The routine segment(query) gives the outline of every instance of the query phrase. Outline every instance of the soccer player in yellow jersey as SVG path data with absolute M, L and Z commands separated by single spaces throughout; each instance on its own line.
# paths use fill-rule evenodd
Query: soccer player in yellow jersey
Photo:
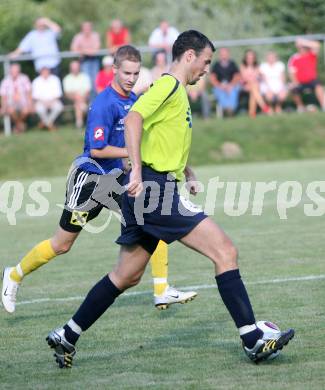
M 14 267 L 5 268 L 3 277 L 2 302 L 6 312 L 13 313 L 15 309 L 17 291 L 24 277 L 56 257 L 69 251 L 86 223 L 97 217 L 103 207 L 110 208 L 99 196 L 98 192 L 105 186 L 104 201 L 111 191 L 109 180 L 116 169 L 120 170 L 119 182 L 123 181 L 122 164 L 122 158 L 127 158 L 128 154 L 125 147 L 123 119 L 137 98 L 132 89 L 138 78 L 141 62 L 140 52 L 132 46 L 124 46 L 117 51 L 114 62 L 114 68 L 115 75 L 112 85 L 105 89 L 94 101 L 89 112 L 85 136 L 84 152 L 81 161 L 87 159 L 86 163 L 79 164 L 80 155 L 75 162 L 79 169 L 73 170 L 68 181 L 66 201 L 58 229 L 52 237 L 39 243 Z M 167 281 L 168 265 L 168 248 L 166 243 L 161 241 L 152 255 L 152 272 L 154 284 L 154 304 L 159 309 L 164 309 L 174 303 L 185 303 L 195 298 L 196 292 L 191 291 L 183 292 L 169 286 Z M 116 200 L 119 201 L 120 196 L 115 194 Z M 94 198 L 97 202 L 91 202 Z
M 72 318 L 63 327 L 50 332 L 47 338 L 48 344 L 55 349 L 56 360 L 60 367 L 71 367 L 77 341 L 81 333 L 89 328 L 109 307 L 121 293 L 139 282 L 151 255 L 155 250 L 160 240 L 170 243 L 176 240 L 202 254 L 211 260 L 215 267 L 216 280 L 221 297 L 238 330 L 245 353 L 251 360 L 258 362 L 268 358 L 286 345 L 294 335 L 294 329 L 289 329 L 271 337 L 257 326 L 251 304 L 245 287 L 240 275 L 237 262 L 237 251 L 230 239 L 216 223 L 202 212 L 192 207 L 180 197 L 176 184 L 185 175 L 189 190 L 194 195 L 197 191 L 194 174 L 187 164 L 191 140 L 192 121 L 185 86 L 196 82 L 208 72 L 214 50 L 214 46 L 204 34 L 194 30 L 188 30 L 179 35 L 172 48 L 173 62 L 169 74 L 163 76 L 134 104 L 125 121 L 125 130 L 126 144 L 132 166 L 132 170 L 126 180 L 128 191 L 122 195 L 122 211 L 126 224 L 122 226 L 117 243 L 121 245 L 119 262 L 111 272 L 103 277 L 89 292 L 86 298 Z

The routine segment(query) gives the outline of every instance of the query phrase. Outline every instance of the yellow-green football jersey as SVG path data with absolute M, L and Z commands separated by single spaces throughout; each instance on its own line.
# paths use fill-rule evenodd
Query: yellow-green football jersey
M 172 172 L 178 181 L 183 179 L 183 174 L 188 158 L 191 143 L 192 127 L 192 120 L 190 107 L 185 87 L 169 74 L 165 74 L 154 83 L 147 92 L 142 95 L 132 107 L 131 110 L 139 113 L 143 119 L 143 131 L 141 145 L 141 156 L 143 164 L 147 165 L 159 172 Z

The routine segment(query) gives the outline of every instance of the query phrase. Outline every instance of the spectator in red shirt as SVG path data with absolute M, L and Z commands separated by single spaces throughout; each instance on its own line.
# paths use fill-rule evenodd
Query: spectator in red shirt
M 103 67 L 103 69 L 98 72 L 95 83 L 96 85 L 96 92 L 99 93 L 103 91 L 106 87 L 110 85 L 114 77 L 113 68 L 113 64 L 114 60 L 112 56 L 105 56 L 102 61 Z
M 291 89 L 293 95 L 293 99 L 297 107 L 297 112 L 303 112 L 305 108 L 302 101 L 301 94 L 307 89 L 311 89 L 313 90 L 322 109 L 325 110 L 325 97 L 324 90 L 317 77 L 317 62 L 320 45 L 318 41 L 313 41 L 299 38 L 296 42 L 296 45 L 298 52 L 293 55 L 289 60 L 288 64 L 289 74 L 292 82 Z
M 107 30 L 106 35 L 106 41 L 107 47 L 111 54 L 115 53 L 119 47 L 129 44 L 131 42 L 130 33 L 129 31 L 123 24 L 120 19 L 116 19 L 111 22 L 111 27 Z

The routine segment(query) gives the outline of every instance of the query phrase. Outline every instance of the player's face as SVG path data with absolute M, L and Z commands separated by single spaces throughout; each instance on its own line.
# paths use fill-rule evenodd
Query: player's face
M 140 70 L 141 64 L 140 62 L 135 62 L 127 60 L 124 60 L 119 67 L 113 67 L 114 74 L 115 76 L 114 80 L 124 93 L 128 95 L 130 93 L 138 79 Z
M 207 47 L 202 50 L 198 56 L 194 54 L 194 56 L 189 68 L 188 79 L 188 84 L 192 85 L 194 84 L 203 76 L 209 71 L 209 66 L 210 66 L 213 53 L 210 47 Z

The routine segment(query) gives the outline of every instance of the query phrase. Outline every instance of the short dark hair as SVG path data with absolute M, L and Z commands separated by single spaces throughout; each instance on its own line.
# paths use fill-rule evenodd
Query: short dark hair
M 119 67 L 124 60 L 126 60 L 134 62 L 141 62 L 141 55 L 139 51 L 134 47 L 130 45 L 126 45 L 120 47 L 115 54 L 114 59 L 114 66 Z
M 196 55 L 199 55 L 206 47 L 210 47 L 213 52 L 216 50 L 213 44 L 205 35 L 198 31 L 194 30 L 189 30 L 180 34 L 174 43 L 172 49 L 172 57 L 173 61 L 180 59 L 184 52 L 190 49 L 194 50 Z

